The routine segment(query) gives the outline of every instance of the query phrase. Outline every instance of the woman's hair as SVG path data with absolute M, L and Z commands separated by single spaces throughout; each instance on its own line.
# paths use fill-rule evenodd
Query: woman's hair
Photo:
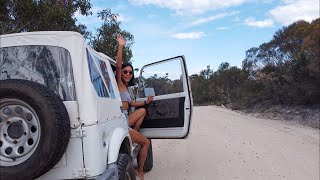
M 133 72 L 132 77 L 128 84 L 128 86 L 134 86 L 135 85 L 134 78 L 134 69 L 132 65 L 130 63 L 124 62 L 122 65 L 122 69 L 128 66 L 130 66 Z

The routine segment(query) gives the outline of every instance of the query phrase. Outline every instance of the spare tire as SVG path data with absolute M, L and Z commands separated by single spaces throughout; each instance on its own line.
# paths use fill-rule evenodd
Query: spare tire
M 0 83 L 0 179 L 35 179 L 48 171 L 57 164 L 63 155 L 67 147 L 70 136 L 70 122 L 67 110 L 59 96 L 55 93 L 45 86 L 34 82 L 23 80 L 1 80 Z

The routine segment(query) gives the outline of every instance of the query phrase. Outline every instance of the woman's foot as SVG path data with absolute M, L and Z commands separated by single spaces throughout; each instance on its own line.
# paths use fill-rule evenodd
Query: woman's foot
M 144 180 L 144 174 L 145 173 L 136 171 L 136 175 L 141 179 L 139 180 Z

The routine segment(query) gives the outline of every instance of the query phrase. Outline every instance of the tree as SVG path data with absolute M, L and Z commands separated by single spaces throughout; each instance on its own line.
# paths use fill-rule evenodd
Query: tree
M 22 32 L 41 31 L 76 31 L 82 33 L 86 38 L 89 34 L 84 25 L 76 25 L 76 19 L 74 16 L 75 12 L 79 11 L 83 15 L 91 15 L 90 11 L 91 7 L 89 0 L 0 0 L 0 34 L 18 33 Z
M 87 16 L 92 15 L 90 0 L 0 0 L 0 34 L 5 34 L 36 31 L 75 31 L 80 33 L 88 40 L 95 50 L 106 54 L 115 59 L 117 52 L 117 43 L 116 38 L 117 34 L 121 33 L 127 41 L 127 43 L 123 51 L 123 56 L 124 62 L 129 62 L 132 57 L 132 52 L 131 48 L 134 42 L 134 37 L 130 32 L 120 29 L 120 23 L 117 19 L 118 15 L 113 13 L 108 9 L 99 12 L 98 15 L 103 21 L 102 26 L 97 31 L 95 35 L 88 31 L 86 26 L 82 24 L 76 24 L 77 20 L 75 17 L 75 13 L 79 12 L 81 14 Z
M 97 29 L 97 32 L 92 41 L 93 48 L 98 51 L 106 54 L 112 58 L 116 59 L 117 51 L 118 44 L 116 38 L 119 33 L 123 35 L 127 42 L 123 50 L 123 61 L 126 62 L 130 62 L 130 61 L 132 57 L 132 52 L 131 48 L 134 42 L 134 36 L 130 33 L 127 31 L 121 29 L 120 26 L 121 23 L 117 20 L 118 15 L 111 12 L 111 9 L 107 9 L 98 13 L 98 17 L 100 17 L 103 21 L 103 23 L 101 27 Z
M 208 64 L 207 69 L 203 70 L 200 71 L 200 75 L 205 79 L 209 79 L 212 74 L 213 74 L 213 70 L 210 69 L 210 64 L 209 66 Z
M 205 76 L 196 74 L 194 74 L 190 76 L 190 79 L 193 96 L 193 100 L 195 104 L 203 104 L 211 102 L 212 99 L 209 99 L 208 94 L 208 80 L 205 79 Z
M 320 46 L 319 40 L 320 36 L 320 20 L 319 18 L 310 23 L 303 21 L 298 21 L 277 31 L 271 41 L 262 44 L 258 47 L 251 48 L 246 52 L 246 56 L 242 68 L 249 76 L 254 81 L 262 86 L 259 98 L 268 99 L 274 103 L 299 104 L 320 103 L 320 50 L 319 52 Z
M 310 63 L 307 65 L 309 70 L 310 76 L 319 80 L 320 80 L 320 18 L 318 18 L 311 23 L 310 32 L 304 39 L 303 48 L 303 49 L 306 53 L 306 56 L 310 59 Z

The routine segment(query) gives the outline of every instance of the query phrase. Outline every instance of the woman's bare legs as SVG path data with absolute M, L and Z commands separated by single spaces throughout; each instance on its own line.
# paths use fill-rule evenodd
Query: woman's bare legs
M 138 131 L 143 121 L 146 114 L 146 109 L 144 108 L 140 108 L 138 109 L 133 112 L 129 114 L 129 127 L 134 126 L 133 129 L 137 131 Z
M 129 133 L 131 137 L 133 143 L 137 143 L 141 145 L 142 146 L 139 153 L 138 165 L 138 169 L 136 173 L 139 177 L 142 180 L 144 180 L 144 173 L 143 171 L 144 163 L 146 159 L 150 142 L 149 140 L 137 131 L 132 129 L 132 130 L 129 131 Z

